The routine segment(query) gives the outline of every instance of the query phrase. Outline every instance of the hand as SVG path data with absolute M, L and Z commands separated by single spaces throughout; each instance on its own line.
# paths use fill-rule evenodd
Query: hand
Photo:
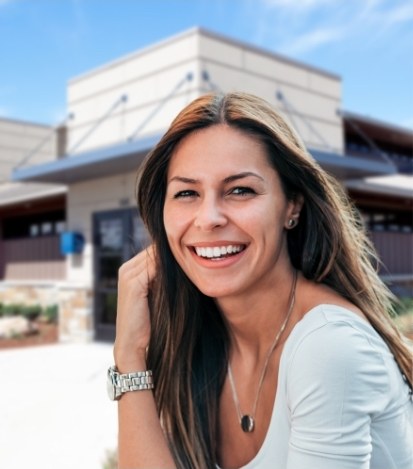
M 116 337 L 114 349 L 115 362 L 121 372 L 137 371 L 140 367 L 145 366 L 146 349 L 149 343 L 151 328 L 148 301 L 148 293 L 150 284 L 156 274 L 155 261 L 155 252 L 154 247 L 150 246 L 122 265 L 119 270 L 116 333 Z

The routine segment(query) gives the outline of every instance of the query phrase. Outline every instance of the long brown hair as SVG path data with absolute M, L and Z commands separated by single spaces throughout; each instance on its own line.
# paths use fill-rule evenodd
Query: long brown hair
M 224 321 L 213 300 L 200 292 L 189 280 L 176 262 L 170 250 L 163 224 L 163 208 L 166 190 L 166 176 L 169 162 L 178 143 L 195 130 L 218 124 L 225 124 L 244 132 L 256 139 L 264 145 L 270 162 L 280 177 L 285 194 L 290 200 L 300 193 L 305 198 L 299 225 L 287 234 L 289 255 L 292 263 L 307 279 L 328 285 L 363 311 L 372 325 L 388 345 L 408 383 L 412 387 L 412 365 L 410 352 L 397 330 L 391 318 L 393 296 L 377 275 L 377 256 L 366 234 L 358 213 L 339 184 L 322 169 L 309 154 L 299 138 L 281 117 L 264 100 L 245 93 L 213 94 L 199 97 L 180 112 L 158 144 L 149 154 L 140 172 L 137 195 L 140 212 L 156 247 L 158 267 L 158 274 L 150 294 L 152 331 L 148 354 L 148 366 L 153 370 L 157 383 L 155 397 L 159 413 L 177 465 L 186 468 L 214 468 L 216 461 L 218 430 L 217 418 L 220 395 L 227 371 L 229 335 Z

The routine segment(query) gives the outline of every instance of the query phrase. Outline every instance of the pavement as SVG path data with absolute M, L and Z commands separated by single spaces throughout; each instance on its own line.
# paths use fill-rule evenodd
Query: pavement
M 110 401 L 106 393 L 106 374 L 108 366 L 113 363 L 112 346 L 108 344 L 98 343 L 88 344 L 57 344 L 17 349 L 0 350 L 0 469 L 103 469 L 107 451 L 115 451 L 117 443 L 117 404 Z

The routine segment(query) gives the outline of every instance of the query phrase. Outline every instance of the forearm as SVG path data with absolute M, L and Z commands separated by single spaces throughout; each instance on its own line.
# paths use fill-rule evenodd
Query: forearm
M 143 391 L 134 391 L 125 393 L 119 401 L 118 406 L 119 435 L 118 450 L 119 469 L 157 469 L 166 468 L 164 469 L 176 468 L 161 426 L 152 390 L 145 390 Z M 146 369 L 146 365 L 144 360 L 140 360 L 129 366 L 117 366 L 122 373 Z
M 146 350 L 149 342 L 151 330 L 149 316 L 149 309 L 147 300 L 149 283 L 154 278 L 155 270 L 154 252 L 152 248 L 148 248 L 124 264 L 119 270 L 118 302 L 114 354 L 115 363 L 119 373 L 123 374 L 146 370 Z M 152 390 L 128 391 L 122 395 L 118 404 L 119 432 L 118 453 L 119 469 L 168 469 L 176 467 L 174 462 L 161 426 Z M 156 376 L 153 376 L 154 382 L 156 388 Z
M 152 391 L 138 391 L 126 393 L 120 400 L 118 406 L 119 428 L 118 456 L 119 464 L 119 469 L 127 469 L 174 468 L 175 465 L 162 430 L 157 413 Z

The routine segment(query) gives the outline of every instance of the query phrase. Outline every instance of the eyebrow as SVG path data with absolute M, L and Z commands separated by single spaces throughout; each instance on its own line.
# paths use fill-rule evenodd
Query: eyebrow
M 261 180 L 262 181 L 264 181 L 264 179 L 256 173 L 247 171 L 248 172 L 243 172 L 239 173 L 226 177 L 223 181 L 224 183 L 228 183 L 241 179 L 249 177 L 255 177 Z M 199 180 L 180 176 L 175 176 L 168 181 L 170 182 L 174 181 L 191 184 L 196 184 L 200 182 Z
M 232 175 L 224 179 L 224 182 L 227 183 L 231 182 L 248 177 L 253 176 L 251 177 L 255 177 L 261 180 L 262 181 L 264 181 L 264 179 L 259 175 L 253 172 L 244 172 L 233 175 Z

